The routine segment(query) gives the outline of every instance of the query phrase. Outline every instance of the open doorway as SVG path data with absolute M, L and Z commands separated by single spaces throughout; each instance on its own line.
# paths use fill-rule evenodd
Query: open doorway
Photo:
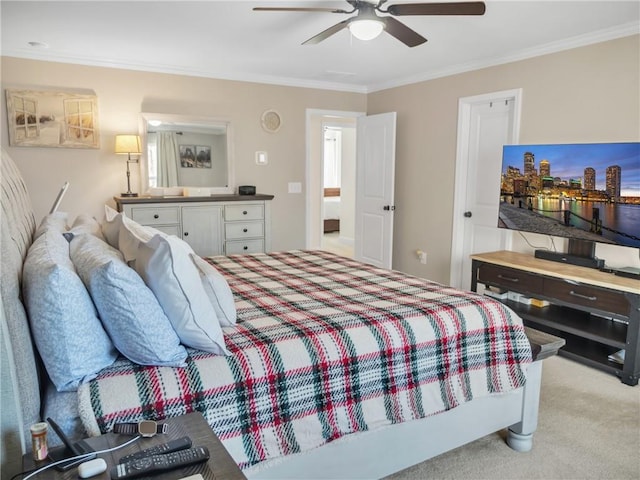
M 307 147 L 305 196 L 306 202 L 306 249 L 335 249 L 325 244 L 333 242 L 336 249 L 345 244 L 353 250 L 355 223 L 355 205 L 356 143 L 357 118 L 366 114 L 363 112 L 308 109 L 306 113 L 306 143 Z M 325 194 L 324 183 L 325 173 L 325 132 L 340 137 L 340 231 L 328 232 L 326 239 L 324 234 L 325 218 L 324 202 Z M 352 170 L 345 171 L 347 165 L 352 165 Z
M 322 231 L 321 248 L 334 253 L 352 258 L 354 254 L 355 232 L 355 186 L 356 164 L 356 130 L 354 121 L 323 122 L 322 162 L 323 186 L 321 193 L 321 207 Z

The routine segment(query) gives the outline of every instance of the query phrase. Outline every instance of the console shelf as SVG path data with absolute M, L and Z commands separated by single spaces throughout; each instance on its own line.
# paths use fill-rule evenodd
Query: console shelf
M 550 302 L 550 306 L 538 307 L 511 300 L 504 300 L 524 321 L 526 325 L 565 339 L 566 344 L 559 354 L 585 364 L 619 376 L 626 385 L 637 385 L 640 377 L 640 284 L 637 280 L 619 277 L 593 269 L 562 264 L 536 258 L 530 255 L 504 251 L 472 255 L 472 290 L 476 291 L 479 283 Z M 609 360 L 609 356 L 624 348 L 625 352 L 624 365 Z

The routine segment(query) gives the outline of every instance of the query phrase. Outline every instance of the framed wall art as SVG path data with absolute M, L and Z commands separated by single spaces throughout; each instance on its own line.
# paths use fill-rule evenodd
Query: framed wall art
M 199 168 L 212 168 L 211 153 L 211 146 L 196 146 L 196 166 Z
M 97 95 L 49 91 L 42 91 L 6 89 L 9 136 L 9 145 L 14 146 L 78 148 L 100 148 L 100 138 L 97 99 Z
M 179 145 L 179 149 L 180 163 L 181 167 L 186 168 L 196 168 L 196 161 L 195 146 L 191 145 Z

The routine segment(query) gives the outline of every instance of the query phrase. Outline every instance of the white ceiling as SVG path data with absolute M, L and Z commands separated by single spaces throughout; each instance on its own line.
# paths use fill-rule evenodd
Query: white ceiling
M 297 12 L 253 12 L 254 6 L 287 6 L 352 8 L 344 1 L 136 1 L 1 1 L 0 5 L 2 34 L 1 55 L 52 61 L 229 79 L 360 92 L 369 92 L 629 35 L 640 33 L 640 1 L 560 1 L 488 0 L 485 16 L 404 16 L 396 18 L 428 39 L 427 43 L 411 49 L 386 33 L 372 41 L 365 42 L 352 38 L 346 29 L 316 45 L 300 45 L 303 41 L 350 16 L 346 14 Z M 399 3 L 427 3 L 408 0 L 389 0 L 386 6 Z M 28 42 L 44 42 L 48 47 L 31 47 Z

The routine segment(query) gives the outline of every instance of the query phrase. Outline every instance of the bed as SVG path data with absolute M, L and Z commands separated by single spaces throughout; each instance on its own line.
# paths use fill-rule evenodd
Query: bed
M 50 415 L 72 436 L 78 437 L 110 431 L 115 422 L 165 418 L 200 410 L 248 478 L 379 478 L 501 429 L 509 428 L 508 444 L 517 451 L 530 450 L 536 425 L 542 360 L 537 347 L 533 349 L 521 321 L 513 312 L 495 300 L 396 272 L 380 269 L 322 251 L 294 251 L 209 258 L 205 260 L 223 276 L 233 294 L 238 324 L 222 327 L 227 356 L 188 347 L 185 367 L 139 365 L 121 356 L 74 391 L 57 392 L 49 378 L 33 341 L 21 295 L 22 267 L 36 227 L 26 189 L 14 164 L 2 150 L 2 325 L 3 377 L 12 387 L 3 391 L 3 410 L 8 407 L 16 420 L 14 427 L 3 424 L 3 436 L 22 452 L 29 451 L 28 426 Z
M 324 188 L 323 203 L 323 223 L 324 233 L 328 233 L 335 232 L 340 230 L 340 208 L 341 204 L 340 189 L 339 187 L 334 187 L 330 188 Z

